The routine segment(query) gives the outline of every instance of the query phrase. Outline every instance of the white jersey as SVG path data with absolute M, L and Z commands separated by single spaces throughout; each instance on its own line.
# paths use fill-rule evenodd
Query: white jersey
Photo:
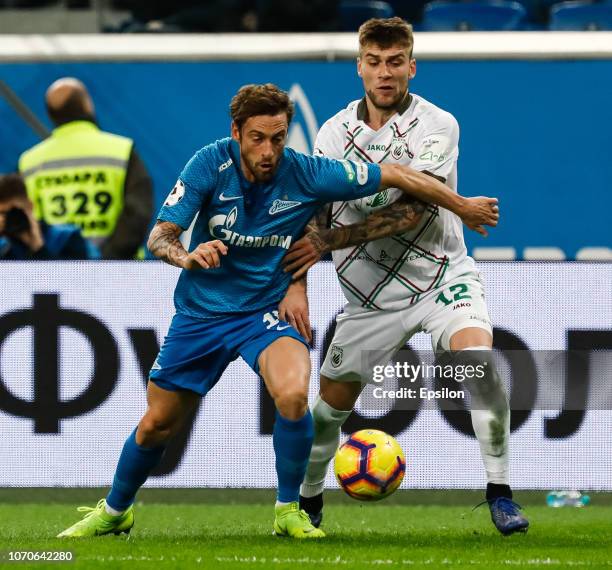
M 349 303 L 376 310 L 396 310 L 417 302 L 424 293 L 441 286 L 456 276 L 476 271 L 473 260 L 467 256 L 461 220 L 451 212 L 428 204 L 417 227 L 405 233 L 337 251 L 332 253 L 341 286 Z M 454 116 L 412 93 L 404 105 L 377 131 L 372 130 L 364 121 L 366 109 L 365 99 L 354 101 L 324 124 L 318 134 L 315 144 L 315 154 L 336 158 L 364 162 L 402 164 L 420 171 L 427 171 L 445 180 L 446 184 L 456 192 L 459 127 Z M 403 194 L 399 189 L 390 188 L 373 196 L 347 202 L 333 203 L 331 220 L 332 228 L 362 222 L 369 213 L 388 206 Z

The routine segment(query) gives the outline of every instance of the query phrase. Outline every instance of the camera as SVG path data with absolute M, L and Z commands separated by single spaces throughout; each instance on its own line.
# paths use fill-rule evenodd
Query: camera
M 16 236 L 21 233 L 30 229 L 30 222 L 28 217 L 24 210 L 18 207 L 14 207 L 6 212 L 5 217 L 5 225 L 4 234 L 11 236 Z

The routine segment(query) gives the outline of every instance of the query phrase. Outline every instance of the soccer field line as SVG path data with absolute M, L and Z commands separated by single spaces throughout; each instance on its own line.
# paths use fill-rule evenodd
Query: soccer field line
M 428 558 L 423 560 L 401 559 L 374 559 L 370 560 L 358 559 L 348 559 L 340 557 L 322 557 L 318 558 L 304 557 L 295 558 L 289 557 L 264 557 L 250 556 L 244 557 L 243 556 L 214 557 L 217 562 L 228 563 L 257 564 L 311 564 L 346 565 L 353 568 L 355 564 L 364 565 L 380 566 L 403 565 L 408 566 L 419 565 L 458 565 L 491 566 L 492 563 L 511 566 L 579 566 L 583 567 L 594 566 L 601 567 L 601 562 L 593 563 L 589 561 L 575 560 L 564 560 L 549 558 L 534 558 L 523 560 L 506 560 L 492 561 L 491 559 L 483 560 L 468 559 L 470 560 L 445 558 L 441 559 Z M 612 567 L 612 562 L 607 565 Z

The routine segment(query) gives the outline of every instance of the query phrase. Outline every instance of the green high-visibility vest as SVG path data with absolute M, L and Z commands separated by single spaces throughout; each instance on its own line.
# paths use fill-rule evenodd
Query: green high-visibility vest
M 124 186 L 128 162 L 133 144 L 131 139 L 102 131 L 93 123 L 86 121 L 74 121 L 56 128 L 50 137 L 22 154 L 19 161 L 19 170 L 25 181 L 29 197 L 34 205 L 34 213 L 37 218 L 51 224 L 73 224 L 80 226 L 85 237 L 103 240 L 113 233 L 124 203 Z

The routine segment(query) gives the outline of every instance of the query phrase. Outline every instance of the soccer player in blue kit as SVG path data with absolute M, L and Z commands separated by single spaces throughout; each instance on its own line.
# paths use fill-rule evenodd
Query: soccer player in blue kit
M 455 211 L 470 228 L 497 224 L 498 214 L 495 198 L 461 198 L 434 178 L 405 167 L 350 162 L 303 155 L 285 147 L 293 106 L 287 94 L 272 84 L 243 86 L 231 101 L 232 136 L 202 148 L 187 164 L 160 212 L 148 243 L 151 252 L 165 262 L 183 268 L 174 295 L 176 314 L 151 372 L 147 390 L 147 411 L 125 443 L 109 494 L 94 508 L 80 507 L 88 512 L 84 518 L 58 535 L 63 538 L 129 533 L 134 523 L 133 501 L 138 490 L 161 459 L 165 446 L 203 396 L 215 385 L 230 362 L 240 355 L 263 380 L 277 408 L 273 437 L 278 485 L 273 527 L 276 535 L 297 538 L 316 538 L 325 536 L 298 506 L 299 490 L 305 473 L 313 438 L 313 424 L 307 401 L 311 364 L 306 341 L 292 326 L 278 318 L 278 307 L 292 278 L 282 270 L 282 260 L 293 242 L 302 235 L 307 224 L 324 203 L 368 196 L 382 188 L 397 187 L 419 199 Z M 188 252 L 178 238 L 198 214 Z

